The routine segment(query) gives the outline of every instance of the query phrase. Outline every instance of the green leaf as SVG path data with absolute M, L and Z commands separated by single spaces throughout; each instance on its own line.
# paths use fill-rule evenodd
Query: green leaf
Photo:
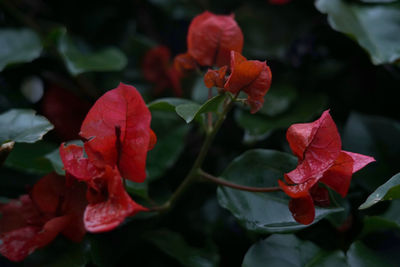
M 173 232 L 165 230 L 158 230 L 160 231 L 148 232 L 144 236 L 145 240 L 151 243 L 157 247 L 162 251 L 178 261 L 182 266 L 193 267 L 205 267 L 218 266 L 219 258 L 218 254 L 208 248 L 208 250 L 193 247 L 188 244 L 187 243 L 180 234 Z
M 219 187 L 217 193 L 218 200 L 221 206 L 229 210 L 238 221 L 248 230 L 263 233 L 289 232 L 309 227 L 298 223 L 293 218 L 291 213 L 288 208 L 288 203 L 289 199 L 283 192 L 265 193 L 258 193 L 246 192 L 225 187 Z M 286 153 L 270 150 L 255 149 L 246 152 L 241 156 L 235 159 L 223 173 L 220 177 L 238 184 L 259 187 L 269 187 L 278 185 L 278 179 L 282 178 L 284 174 L 294 169 L 297 164 L 297 159 L 293 156 Z M 333 208 L 325 209 L 316 207 L 316 217 L 314 223 L 320 220 L 327 215 L 344 210 L 341 208 Z
M 258 113 L 273 117 L 281 114 L 287 110 L 297 97 L 297 92 L 293 87 L 282 85 L 273 86 L 265 98 L 265 101 L 262 107 Z
M 161 98 L 154 101 L 153 101 L 147 105 L 149 109 L 153 111 L 154 110 L 174 111 L 177 106 L 185 104 L 195 104 L 195 102 L 186 99 L 180 98 Z
M 281 235 L 275 234 L 253 245 L 246 254 L 243 262 L 242 267 L 275 266 L 283 267 L 324 266 L 347 266 L 345 255 L 341 251 L 331 252 L 326 252 L 319 248 L 310 241 L 304 241 L 299 239 L 293 235 Z
M 317 114 L 320 114 L 326 106 L 326 97 L 320 95 L 308 96 L 301 97 L 293 104 L 289 110 L 275 117 L 270 117 L 259 114 L 250 114 L 249 112 L 239 109 L 236 110 L 235 115 L 235 119 L 239 126 L 245 130 L 244 141 L 247 142 L 252 142 L 261 140 L 265 138 L 274 130 L 290 127 L 291 124 L 305 122 Z
M 378 216 L 366 216 L 364 219 L 364 226 L 362 230 L 361 236 L 365 236 L 371 233 L 379 231 L 383 231 L 391 229 L 395 229 L 400 230 L 400 200 L 392 200 L 390 204 L 389 208 L 382 214 Z
M 367 267 L 374 267 L 389 266 L 393 266 L 378 255 L 375 252 L 368 248 L 360 242 L 356 240 L 356 242 L 352 244 L 346 254 L 347 256 L 347 261 L 349 266 L 352 267 L 360 267 L 358 266 Z
M 184 140 L 190 128 L 189 125 L 186 124 L 174 114 L 161 111 L 156 112 L 152 111 L 152 128 L 157 136 L 157 143 L 153 149 L 148 153 L 147 167 L 148 175 L 147 180 L 152 181 L 162 176 L 164 172 L 174 165 L 184 148 Z
M 53 166 L 46 157 L 47 154 L 54 151 L 57 147 L 56 145 L 48 142 L 41 141 L 36 143 L 31 144 L 27 143 L 17 143 L 12 151 L 4 163 L 4 166 L 20 171 L 27 173 L 40 175 L 44 175 L 53 171 Z
M 369 116 L 356 113 L 352 113 L 349 118 L 344 128 L 344 132 L 342 138 L 343 149 L 345 150 L 372 156 L 376 159 L 375 163 L 356 173 L 353 178 L 354 182 L 360 185 L 370 192 L 372 192 L 378 187 L 387 181 L 394 173 L 398 173 L 398 161 L 400 153 L 400 141 L 398 137 L 400 136 L 400 123 L 394 120 L 378 116 Z
M 400 57 L 400 4 L 384 5 L 360 5 L 340 0 L 317 0 L 315 5 L 320 12 L 328 14 L 328 21 L 332 28 L 338 31 L 349 35 L 357 41 L 370 55 L 371 59 L 374 64 L 395 63 Z
M 128 180 L 124 181 L 126 182 L 126 188 L 127 192 L 131 194 L 136 195 L 144 199 L 149 199 L 148 190 L 148 181 L 147 179 L 142 183 L 138 183 Z
M 203 105 L 195 104 L 182 104 L 177 106 L 176 109 L 177 114 L 183 118 L 186 122 L 186 123 L 190 123 L 193 119 L 198 118 L 201 116 L 199 115 L 209 112 L 216 112 L 218 111 L 220 106 L 224 100 L 226 96 L 225 94 L 220 94 L 206 101 Z
M 376 189 L 367 199 L 364 203 L 360 205 L 359 209 L 364 209 L 368 208 L 381 201 L 387 200 L 398 199 L 400 198 L 400 173 L 398 173 L 391 178 L 385 183 Z
M 30 62 L 39 57 L 41 53 L 42 49 L 41 41 L 36 33 L 29 29 L 0 29 L 0 71 L 2 71 L 6 66 L 17 63 L 21 63 Z
M 107 48 L 100 51 L 95 52 L 85 51 L 81 51 L 77 46 L 66 34 L 66 32 L 60 36 L 58 43 L 58 50 L 64 60 L 68 70 L 72 75 L 77 75 L 85 72 L 96 71 L 117 71 L 121 70 L 125 67 L 127 63 L 127 59 L 125 55 L 119 49 L 115 48 Z
M 29 143 L 33 143 L 37 141 L 42 139 L 45 134 L 49 131 L 53 129 L 53 125 L 43 116 L 35 115 L 36 112 L 33 110 L 21 109 L 12 109 L 4 113 L 0 114 L 0 145 L 8 141 L 20 142 Z

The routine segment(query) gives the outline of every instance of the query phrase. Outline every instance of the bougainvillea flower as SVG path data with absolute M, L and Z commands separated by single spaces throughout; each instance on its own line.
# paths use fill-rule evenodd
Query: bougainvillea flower
M 30 195 L 23 195 L 18 199 L 9 201 L 9 203 L 0 205 L 0 212 L 2 216 L 0 220 L 0 253 L 12 261 L 21 261 L 36 249 L 46 246 L 49 243 L 60 233 L 73 241 L 77 242 L 81 241 L 86 232 L 83 223 L 83 213 L 87 203 L 85 196 L 85 186 L 73 180 L 68 181 L 63 177 L 53 173 L 44 177 L 37 182 L 32 189 Z
M 122 178 L 116 166 L 105 165 L 100 169 L 93 165 L 89 159 L 84 157 L 83 148 L 74 144 L 66 146 L 63 143 L 60 148 L 60 155 L 67 173 L 80 180 L 86 182 L 88 190 L 86 196 L 89 204 L 86 208 L 84 216 L 84 224 L 86 229 L 91 232 L 102 232 L 112 230 L 124 221 L 127 216 L 132 216 L 141 211 L 147 211 L 147 208 L 143 207 L 132 200 L 124 189 L 122 182 Z
M 162 93 L 166 88 L 172 88 L 176 96 L 182 96 L 182 90 L 180 81 L 181 77 L 181 72 L 180 72 L 170 64 L 171 56 L 169 48 L 165 46 L 157 46 L 157 47 L 150 49 L 145 55 L 142 63 L 142 67 L 144 78 L 150 82 L 155 84 L 155 93 L 158 94 Z
M 256 60 L 248 60 L 243 56 L 235 51 L 231 51 L 231 56 L 230 75 L 226 78 L 227 67 L 225 66 L 217 70 L 209 69 L 204 78 L 205 85 L 209 88 L 215 86 L 221 88 L 234 94 L 236 94 L 242 91 L 248 95 L 247 102 L 251 108 L 251 113 L 256 113 L 262 106 L 264 102 L 264 97 L 271 85 L 272 74 L 265 61 L 263 62 Z
M 344 151 L 341 148 L 341 140 L 336 126 L 328 111 L 325 111 L 319 119 L 311 123 L 294 124 L 287 130 L 287 139 L 292 150 L 298 159 L 298 166 L 292 171 L 283 175 L 286 183 L 279 180 L 279 184 L 283 191 L 292 198 L 289 204 L 289 208 L 297 222 L 304 224 L 308 224 L 312 223 L 315 217 L 315 211 L 314 204 L 325 206 L 325 204 L 329 204 L 329 197 L 326 188 L 320 187 L 319 183 L 324 184 L 345 197 L 348 191 L 352 174 L 356 172 L 375 160 L 371 157 L 355 153 Z
M 146 168 L 145 168 L 147 153 L 154 140 L 154 135 L 150 128 L 151 114 L 140 94 L 134 87 L 120 83 L 118 87 L 106 93 L 98 99 L 87 115 L 82 125 L 80 135 L 87 140 L 85 143 L 85 150 L 91 162 L 98 168 L 103 169 L 106 165 L 113 166 L 118 166 L 119 171 L 124 178 L 137 182 L 144 182 L 146 175 Z
M 234 15 L 216 15 L 210 12 L 206 11 L 193 19 L 188 29 L 187 42 L 188 49 L 187 54 L 195 60 L 200 66 L 213 66 L 215 65 L 220 67 L 229 64 L 230 54 L 231 50 L 241 53 L 243 46 L 243 35 L 241 30 L 234 19 Z
M 191 54 L 185 53 L 177 55 L 174 59 L 174 67 L 179 73 L 184 74 L 196 68 L 197 66 L 197 64 L 194 58 L 189 55 Z
M 64 141 L 71 140 L 79 138 L 79 131 L 81 124 L 90 108 L 90 103 L 80 98 L 71 92 L 51 83 L 46 90 L 41 103 L 42 114 L 45 115 L 54 126 L 56 134 Z

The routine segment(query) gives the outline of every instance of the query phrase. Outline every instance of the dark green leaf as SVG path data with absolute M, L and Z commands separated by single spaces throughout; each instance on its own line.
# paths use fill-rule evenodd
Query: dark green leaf
M 370 192 L 372 192 L 378 187 L 384 183 L 394 174 L 399 172 L 399 168 L 398 161 L 400 153 L 400 141 L 398 137 L 400 136 L 400 123 L 394 120 L 377 116 L 368 116 L 356 113 L 352 113 L 349 118 L 344 128 L 344 132 L 342 138 L 343 149 L 345 150 L 372 156 L 376 159 L 376 162 L 364 169 L 358 172 L 354 176 L 353 181 L 362 186 Z
M 149 232 L 144 235 L 145 239 L 173 258 L 175 258 L 178 262 L 184 266 L 191 267 L 199 267 L 218 266 L 219 258 L 217 254 L 213 251 L 209 249 L 205 250 L 197 248 L 191 246 L 184 240 L 182 236 L 177 233 L 165 230 L 161 230 L 159 231 Z
M 53 171 L 52 165 L 46 157 L 47 154 L 54 151 L 58 147 L 54 144 L 42 141 L 33 144 L 21 143 L 17 143 L 12 151 L 4 163 L 4 166 L 17 170 L 28 173 L 40 175 L 44 175 Z
M 136 195 L 144 199 L 148 199 L 149 198 L 148 193 L 148 181 L 147 179 L 142 183 L 138 183 L 128 180 L 124 181 L 126 182 L 126 188 L 127 192 L 131 194 Z
M 0 29 L 0 72 L 9 64 L 30 62 L 39 57 L 41 53 L 42 49 L 41 41 L 36 33 L 29 29 Z
M 364 236 L 368 234 L 373 232 L 386 230 L 391 229 L 396 229 L 400 230 L 400 200 L 394 200 L 390 202 L 390 206 L 382 215 L 378 216 L 369 216 L 365 217 L 364 221 L 364 225 L 361 236 Z
M 200 115 L 209 112 L 216 112 L 218 111 L 221 104 L 224 100 L 226 96 L 224 95 L 226 94 L 220 94 L 206 101 L 203 105 L 193 104 L 182 104 L 177 106 L 176 109 L 177 114 L 183 118 L 186 122 L 186 123 L 190 123 L 194 118 L 199 118 Z
M 338 251 L 334 252 L 325 252 L 309 241 L 303 241 L 292 235 L 281 235 L 275 234 L 266 239 L 259 242 L 253 245 L 246 254 L 242 265 L 243 267 L 274 266 L 286 267 L 321 266 L 346 266 L 346 259 L 343 253 Z
M 203 103 L 208 100 L 208 95 L 209 89 L 205 86 L 203 77 L 200 77 L 196 79 L 192 90 L 191 99 L 194 99 L 192 100 L 199 103 Z
M 250 114 L 249 112 L 238 109 L 235 113 L 235 119 L 239 126 L 245 130 L 244 142 L 251 142 L 261 140 L 268 136 L 273 130 L 289 127 L 291 124 L 296 123 L 306 122 L 314 116 L 322 112 L 326 105 L 326 98 L 321 95 L 316 95 L 312 96 L 308 95 L 300 98 L 295 102 L 289 110 L 275 117 L 270 117 L 259 114 Z
M 358 266 L 367 267 L 372 267 L 393 266 L 375 253 L 375 252 L 368 248 L 360 242 L 356 241 L 357 242 L 353 243 L 349 249 L 346 254 L 347 256 L 347 261 L 349 266 L 352 267 L 360 267 Z
M 163 98 L 153 101 L 147 105 L 150 110 L 158 110 L 171 111 L 175 111 L 175 108 L 180 105 L 187 104 L 195 104 L 195 102 L 186 99 L 180 98 Z
M 110 48 L 104 49 L 100 51 L 94 52 L 87 52 L 80 51 L 76 45 L 72 41 L 65 33 L 60 37 L 58 44 L 58 49 L 60 53 L 64 60 L 68 70 L 72 75 L 77 75 L 85 72 L 96 71 L 117 71 L 121 70 L 125 67 L 127 63 L 127 59 L 123 53 L 119 49 L 115 48 Z
M 274 86 L 274 84 L 268 93 L 265 98 L 265 101 L 263 106 L 258 113 L 273 117 L 278 115 L 286 111 L 297 97 L 297 92 L 293 87 L 281 85 L 282 86 Z
M 372 206 L 378 202 L 385 200 L 399 199 L 400 197 L 400 173 L 398 173 L 391 178 L 385 183 L 376 189 L 367 199 L 364 203 L 360 205 L 359 209 L 364 209 L 368 208 Z
M 371 59 L 374 64 L 378 64 L 393 63 L 400 58 L 400 48 L 398 44 L 400 43 L 400 4 L 386 5 L 360 5 L 347 2 L 343 0 L 318 0 L 315 5 L 320 12 L 328 14 L 328 20 L 332 28 L 336 30 L 349 35 L 357 41 L 370 55 Z
M 249 230 L 262 233 L 287 232 L 303 229 L 308 226 L 299 224 L 294 220 L 291 213 L 288 208 L 288 197 L 281 192 L 267 193 L 255 193 L 242 191 L 219 186 L 217 193 L 218 199 L 221 206 L 229 210 L 243 226 Z M 226 180 L 234 182 L 238 184 L 259 187 L 263 187 L 278 186 L 277 180 L 282 178 L 284 173 L 288 172 L 296 167 L 297 159 L 291 155 L 277 151 L 257 149 L 258 150 L 250 150 L 234 160 L 221 176 Z M 324 209 L 316 207 L 315 223 L 330 214 L 341 211 L 341 208 L 334 208 Z
M 39 140 L 49 131 L 53 129 L 53 125 L 43 116 L 35 115 L 36 112 L 33 110 L 17 109 L 12 109 L 0 115 L 0 145 L 7 141 L 11 141 L 29 143 L 33 143 Z

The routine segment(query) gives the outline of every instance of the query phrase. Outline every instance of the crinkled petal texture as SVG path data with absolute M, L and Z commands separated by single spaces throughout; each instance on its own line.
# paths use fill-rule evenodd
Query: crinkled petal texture
M 193 19 L 189 27 L 187 38 L 188 50 L 188 54 L 195 59 L 198 64 L 202 66 L 211 66 L 215 65 L 220 67 L 229 64 L 230 54 L 231 50 L 241 53 L 243 46 L 243 35 L 241 30 L 234 19 L 234 15 L 216 15 L 210 12 L 206 11 Z
M 204 82 L 207 88 L 211 88 L 215 86 L 221 88 L 223 88 L 225 83 L 225 76 L 227 72 L 228 68 L 227 66 L 224 66 L 217 70 L 208 69 L 208 70 L 204 77 Z
M 285 173 L 285 178 L 292 183 L 303 183 L 312 178 L 321 178 L 323 172 L 330 168 L 338 157 L 341 151 L 341 140 L 336 126 L 328 111 L 325 111 L 317 121 L 311 123 L 297 124 L 290 126 L 287 132 L 287 139 L 292 150 L 299 160 L 299 164 L 296 169 L 286 174 Z
M 230 63 L 231 73 L 224 86 L 225 90 L 235 94 L 243 90 L 248 96 L 247 101 L 251 108 L 251 113 L 256 113 L 262 106 L 264 102 L 264 97 L 271 85 L 272 75 L 270 70 L 265 61 L 263 62 L 256 60 L 248 60 L 239 53 L 231 50 L 231 61 Z
M 82 125 L 80 135 L 88 140 L 85 144 L 85 150 L 91 160 L 96 167 L 102 168 L 106 165 L 112 166 L 117 165 L 122 176 L 127 179 L 137 182 L 143 182 L 146 176 L 145 167 L 147 153 L 150 141 L 150 125 L 151 115 L 139 92 L 134 87 L 120 83 L 117 88 L 108 92 L 98 99 L 87 115 Z
M 0 206 L 0 211 L 3 217 L 0 220 L 0 253 L 12 261 L 21 261 L 36 249 L 45 246 L 53 240 L 59 233 L 63 233 L 67 238 L 77 242 L 81 241 L 86 232 L 83 225 L 83 211 L 87 204 L 84 192 L 86 188 L 76 182 L 66 185 L 64 177 L 52 173 L 39 180 L 34 186 L 30 195 L 23 195 L 19 199 Z
M 197 67 L 197 63 L 195 59 L 188 53 L 184 53 L 177 55 L 174 59 L 173 66 L 179 73 L 183 74 L 192 70 L 196 68 Z
M 359 154 L 341 150 L 341 141 L 336 126 L 329 113 L 329 111 L 325 111 L 317 121 L 311 123 L 295 124 L 290 127 L 287 132 L 287 138 L 290 146 L 293 152 L 298 158 L 299 162 L 297 168 L 284 176 L 286 183 L 282 181 L 278 181 L 279 185 L 286 194 L 292 198 L 289 204 L 289 208 L 297 222 L 304 224 L 309 224 L 313 222 L 315 214 L 314 204 L 321 206 L 328 206 L 330 201 L 327 189 L 318 186 L 318 182 L 321 182 L 334 190 L 344 197 L 347 193 L 350 185 L 352 174 L 375 160 L 374 158 Z
M 127 216 L 132 216 L 141 211 L 147 211 L 147 209 L 136 203 L 131 199 L 124 189 L 120 175 L 117 169 L 113 169 L 107 165 L 102 179 L 106 181 L 107 187 L 103 190 L 107 190 L 108 196 L 106 200 L 104 201 L 92 203 L 87 206 L 84 216 L 84 221 L 86 229 L 91 232 L 102 232 L 111 230 L 121 224 Z

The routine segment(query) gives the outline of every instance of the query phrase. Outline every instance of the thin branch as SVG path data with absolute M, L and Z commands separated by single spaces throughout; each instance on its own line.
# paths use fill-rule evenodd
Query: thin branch
M 208 173 L 207 173 L 200 169 L 198 172 L 199 176 L 204 179 L 220 185 L 240 190 L 244 191 L 255 192 L 272 192 L 281 191 L 281 187 L 252 187 L 248 186 L 240 185 L 226 181 L 226 180 L 216 177 Z

